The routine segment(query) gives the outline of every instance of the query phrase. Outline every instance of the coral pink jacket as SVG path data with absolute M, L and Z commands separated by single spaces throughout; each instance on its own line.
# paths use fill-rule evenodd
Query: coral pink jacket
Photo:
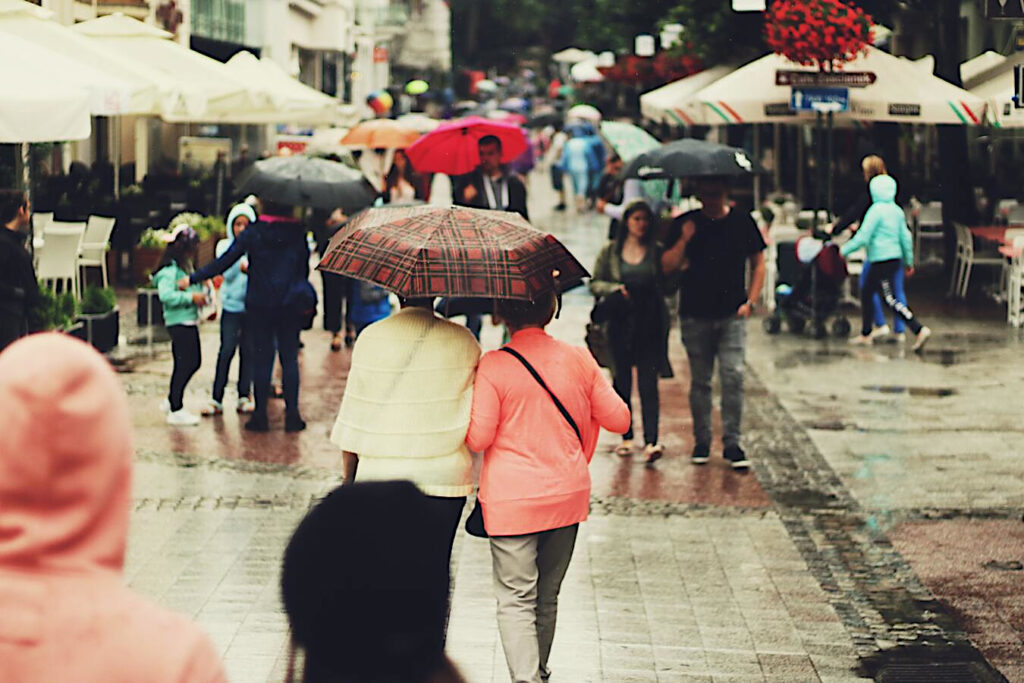
M 73 681 L 80 683 L 215 683 L 227 680 L 215 650 L 200 629 L 179 615 L 145 601 L 124 587 L 122 574 L 131 502 L 132 432 L 127 401 L 116 376 L 105 360 L 88 345 L 61 334 L 33 335 L 8 347 L 0 356 L 0 682 Z
M 551 399 L 518 359 L 503 351 L 491 351 L 482 357 L 477 371 L 467 443 L 472 451 L 484 452 L 479 489 L 485 527 L 490 535 L 518 535 L 559 528 L 586 520 L 588 514 L 591 482 L 588 468 L 601 428 L 622 434 L 630 427 L 630 410 L 615 392 L 588 351 L 556 340 L 542 330 L 530 328 L 516 332 L 508 345 L 526 358 L 573 417 L 583 436 L 583 445 Z

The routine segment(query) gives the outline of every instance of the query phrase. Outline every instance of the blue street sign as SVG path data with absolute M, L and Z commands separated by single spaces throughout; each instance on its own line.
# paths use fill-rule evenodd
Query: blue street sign
M 799 88 L 793 87 L 791 97 L 791 108 L 798 112 L 841 112 L 849 110 L 849 88 L 827 87 Z

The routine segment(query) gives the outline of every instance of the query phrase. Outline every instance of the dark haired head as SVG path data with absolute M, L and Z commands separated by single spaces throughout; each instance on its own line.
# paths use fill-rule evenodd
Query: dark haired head
M 628 233 L 628 221 L 631 216 L 638 213 L 643 213 L 647 215 L 649 223 L 648 229 L 641 241 L 644 245 L 650 245 L 654 241 L 656 230 L 655 230 L 657 218 L 649 204 L 642 200 L 637 200 L 632 202 L 627 206 L 619 223 L 618 231 L 616 237 L 617 245 L 620 252 L 623 243 Z
M 0 189 L 0 227 L 11 222 L 17 217 L 19 210 L 27 205 L 27 196 L 25 192 L 21 190 L 9 189 Z
M 558 302 L 556 294 L 551 291 L 538 296 L 534 301 L 500 299 L 496 301 L 496 316 L 512 330 L 517 330 L 530 327 L 544 327 L 551 321 L 555 314 Z
M 494 135 L 485 135 L 479 139 L 478 143 L 478 147 L 494 145 L 501 149 L 502 147 L 502 143 L 500 138 Z
M 191 272 L 193 259 L 197 249 L 199 240 L 196 232 L 186 224 L 176 227 L 162 257 L 159 267 L 162 268 L 172 263 L 176 263 L 181 269 L 187 272 Z
M 295 642 L 306 650 L 306 681 L 359 681 L 421 683 L 445 667 L 444 634 L 449 588 L 449 561 L 445 544 L 436 542 L 438 527 L 444 524 L 423 494 L 408 481 L 355 483 L 335 489 L 309 512 L 296 529 L 284 553 L 281 583 L 283 601 Z

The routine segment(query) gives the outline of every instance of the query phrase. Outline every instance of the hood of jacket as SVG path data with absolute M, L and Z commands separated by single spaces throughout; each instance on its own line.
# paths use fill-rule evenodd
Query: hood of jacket
M 882 203 L 894 203 L 897 193 L 897 183 L 894 178 L 888 175 L 881 175 L 873 177 L 869 184 L 869 189 L 873 202 Z
M 104 358 L 88 345 L 60 333 L 36 334 L 12 344 L 0 356 L 0 488 L 0 570 L 25 568 L 67 572 L 122 571 L 131 506 L 132 432 L 128 404 L 114 372 Z
M 233 206 L 229 211 L 226 222 L 227 234 L 226 238 L 229 245 L 235 241 L 236 235 L 233 226 L 234 221 L 240 216 L 246 216 L 251 224 L 256 222 L 257 218 L 255 211 L 249 204 L 244 203 L 240 203 Z

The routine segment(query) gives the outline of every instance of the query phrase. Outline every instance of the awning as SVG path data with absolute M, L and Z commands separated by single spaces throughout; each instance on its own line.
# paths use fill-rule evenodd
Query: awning
M 1013 101 L 1014 91 L 1014 66 L 1024 64 L 1024 53 L 1017 53 L 1000 61 L 989 58 L 990 67 L 977 73 L 971 78 L 965 80 L 965 86 L 974 95 L 988 102 L 988 122 L 996 127 L 1017 128 L 1024 128 L 1024 109 L 1018 109 Z
M 643 116 L 653 121 L 681 126 L 693 125 L 701 120 L 700 105 L 692 98 L 697 92 L 731 72 L 735 67 L 721 65 L 704 70 L 645 93 L 640 96 L 640 106 Z
M 849 111 L 835 114 L 837 122 L 869 121 L 920 124 L 947 124 L 976 125 L 981 123 L 985 114 L 985 103 L 983 99 L 924 71 L 921 66 L 869 46 L 866 53 L 845 64 L 841 72 L 868 72 L 874 75 L 874 82 L 866 86 L 849 88 Z M 721 124 L 814 121 L 814 113 L 797 113 L 790 109 L 791 87 L 776 84 L 776 72 L 780 70 L 812 71 L 776 54 L 771 54 L 749 63 L 698 92 L 694 98 L 703 104 L 704 123 Z
M 0 92 L 5 93 L 0 99 L 0 143 L 24 143 L 66 141 L 88 138 L 91 134 L 90 93 L 66 78 L 49 71 L 48 67 L 26 58 L 17 41 L 0 40 L 0 63 L 7 65 L 16 64 L 16 68 L 0 68 Z

